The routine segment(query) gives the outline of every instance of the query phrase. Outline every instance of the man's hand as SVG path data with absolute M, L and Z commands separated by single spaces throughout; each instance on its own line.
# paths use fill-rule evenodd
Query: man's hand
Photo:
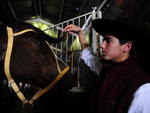
M 64 32 L 67 32 L 71 34 L 74 33 L 78 35 L 79 37 L 80 45 L 81 43 L 81 48 L 83 49 L 89 46 L 86 40 L 83 32 L 81 28 L 80 27 L 73 24 L 71 24 L 69 25 L 64 28 Z
M 69 25 L 64 28 L 64 32 L 67 32 L 71 34 L 73 33 L 80 34 L 78 33 L 83 31 L 82 30 L 80 27 L 73 24 L 71 24 Z

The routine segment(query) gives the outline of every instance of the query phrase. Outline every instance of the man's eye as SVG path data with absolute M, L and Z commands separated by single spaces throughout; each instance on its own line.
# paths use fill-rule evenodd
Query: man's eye
M 111 41 L 109 39 L 105 41 L 108 43 Z
M 106 39 L 102 40 L 107 42 L 105 43 L 109 43 L 110 41 L 110 39 Z

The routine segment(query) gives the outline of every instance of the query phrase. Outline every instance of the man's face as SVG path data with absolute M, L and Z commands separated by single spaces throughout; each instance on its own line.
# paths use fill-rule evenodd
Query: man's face
M 101 42 L 102 56 L 105 60 L 110 60 L 115 62 L 119 62 L 123 61 L 128 58 L 129 54 L 129 51 L 125 51 L 128 49 L 128 45 L 126 43 L 122 45 L 120 44 L 118 38 L 115 37 L 111 35 L 105 35 L 102 44 Z

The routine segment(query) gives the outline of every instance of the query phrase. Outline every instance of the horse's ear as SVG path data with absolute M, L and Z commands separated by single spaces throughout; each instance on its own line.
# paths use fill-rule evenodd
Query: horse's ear
M 1 0 L 0 5 L 0 16 L 1 14 L 0 19 L 0 23 L 4 25 L 6 25 L 10 27 L 11 27 L 12 24 L 16 21 L 17 21 L 17 18 L 14 16 L 10 7 L 9 1 L 7 0 Z

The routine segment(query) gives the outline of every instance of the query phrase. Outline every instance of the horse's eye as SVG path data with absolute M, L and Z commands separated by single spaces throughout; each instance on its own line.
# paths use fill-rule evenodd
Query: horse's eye
M 42 42 L 40 41 L 36 43 L 40 46 L 42 45 Z
M 44 42 L 43 41 L 39 41 L 38 44 L 40 46 L 44 46 Z
M 40 40 L 33 40 L 33 41 L 37 46 L 42 47 L 44 46 L 44 41 Z

